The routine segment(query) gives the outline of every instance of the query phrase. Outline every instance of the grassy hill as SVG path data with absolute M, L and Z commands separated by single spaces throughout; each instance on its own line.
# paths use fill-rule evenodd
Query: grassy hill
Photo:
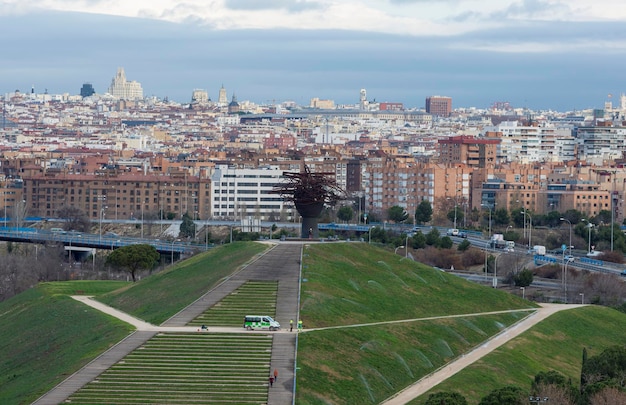
M 170 317 L 255 256 L 268 247 L 251 242 L 232 244 L 217 248 L 177 264 L 172 268 L 136 283 L 104 281 L 77 281 L 44 283 L 0 304 L 0 404 L 25 404 L 33 401 L 113 345 L 123 339 L 134 329 L 125 323 L 84 305 L 68 297 L 74 294 L 94 295 L 103 301 L 151 322 L 157 323 Z
M 97 298 L 102 302 L 153 324 L 160 324 L 183 309 L 235 271 L 268 248 L 268 245 L 252 242 L 236 242 L 215 248 L 178 263 L 167 270 L 128 286 L 127 288 L 115 291 Z
M 471 405 L 478 403 L 480 398 L 496 388 L 506 385 L 516 385 L 524 389 L 530 389 L 531 381 L 538 372 L 543 371 L 556 370 L 568 377 L 575 383 L 580 380 L 580 375 L 583 347 L 587 348 L 590 357 L 601 353 L 604 349 L 617 344 L 622 344 L 626 333 L 626 314 L 605 307 L 590 306 L 557 313 L 441 384 L 419 399 L 414 400 L 411 404 L 423 404 L 430 393 L 442 391 L 455 391 L 463 394 Z
M 101 353 L 128 335 L 132 329 L 129 325 L 73 300 L 67 294 L 74 294 L 77 290 L 89 294 L 98 294 L 119 288 L 126 283 L 120 282 L 98 281 L 76 281 L 70 282 L 44 283 L 0 304 L 0 404 L 23 404 L 30 403 Z
M 297 388 L 297 404 L 327 404 L 378 403 L 527 315 L 534 304 L 498 290 L 477 285 L 366 244 L 355 243 L 309 244 L 303 254 L 301 313 L 306 332 L 299 334 Z M 163 322 L 267 248 L 259 243 L 233 243 L 176 264 L 173 268 L 133 284 L 99 281 L 42 284 L 0 305 L 0 403 L 18 404 L 31 402 L 130 332 L 129 326 L 67 297 L 79 291 L 155 324 Z M 438 390 L 456 389 L 473 401 L 500 384 L 514 383 L 527 388 L 533 375 L 539 371 L 555 368 L 577 381 L 583 344 L 587 346 L 590 355 L 599 353 L 603 348 L 620 342 L 626 328 L 623 314 L 605 308 L 587 307 L 557 314 L 442 385 Z M 445 319 L 419 319 L 452 314 L 468 316 Z M 502 310 L 512 312 L 487 315 L 474 314 Z M 425 396 L 413 403 L 423 403 Z
M 333 327 L 307 332 L 299 336 L 297 391 L 297 404 L 326 404 L 377 403 L 470 349 L 507 326 L 525 317 L 535 305 L 505 292 L 484 287 L 365 244 L 317 244 L 308 246 L 304 253 L 301 313 L 306 328 Z M 503 310 L 513 310 L 506 314 L 461 317 L 452 319 L 418 320 L 413 319 L 445 315 L 479 313 Z M 347 327 L 351 325 L 406 320 L 405 322 Z

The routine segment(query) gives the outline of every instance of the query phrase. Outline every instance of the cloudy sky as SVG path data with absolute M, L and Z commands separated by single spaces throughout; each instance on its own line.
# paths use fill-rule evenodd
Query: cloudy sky
M 206 89 L 213 100 L 222 85 L 239 99 L 259 102 L 292 100 L 307 105 L 311 97 L 334 99 L 337 103 L 357 103 L 360 88 L 366 88 L 369 100 L 402 102 L 409 106 L 422 107 L 428 95 L 452 96 L 454 107 L 487 107 L 494 101 L 510 101 L 513 105 L 541 109 L 570 110 L 602 106 L 610 93 L 616 103 L 619 94 L 626 91 L 624 76 L 626 57 L 626 2 L 619 0 L 253 0 L 0 0 L 1 47 L 0 68 L 0 92 L 29 91 L 33 84 L 37 92 L 77 94 L 83 82 L 91 82 L 99 93 L 105 92 L 118 66 L 124 67 L 128 79 L 140 81 L 146 94 L 187 102 L 194 88 Z

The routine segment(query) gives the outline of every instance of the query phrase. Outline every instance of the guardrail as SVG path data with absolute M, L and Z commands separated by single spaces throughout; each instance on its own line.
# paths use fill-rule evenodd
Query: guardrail
M 165 241 L 145 238 L 123 237 L 108 235 L 91 234 L 76 232 L 54 232 L 29 228 L 14 228 L 0 227 L 0 240 L 30 243 L 41 243 L 52 242 L 61 243 L 68 246 L 87 247 L 110 250 L 121 247 L 137 244 L 148 244 L 154 246 L 156 250 L 162 253 L 175 253 L 179 254 L 189 253 L 195 250 L 206 250 L 214 245 L 200 244 L 194 244 L 182 241 Z

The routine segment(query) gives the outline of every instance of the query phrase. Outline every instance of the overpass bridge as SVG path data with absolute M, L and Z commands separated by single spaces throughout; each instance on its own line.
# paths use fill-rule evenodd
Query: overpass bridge
M 0 227 L 0 240 L 13 242 L 42 244 L 51 243 L 63 244 L 67 250 L 71 251 L 74 249 L 78 251 L 83 251 L 87 248 L 96 249 L 106 249 L 111 250 L 126 246 L 138 244 L 147 244 L 153 246 L 160 254 L 182 255 L 189 254 L 195 251 L 204 251 L 209 249 L 213 245 L 191 243 L 183 241 L 177 240 L 170 241 L 164 240 L 123 236 L 93 234 L 78 232 L 54 232 L 47 230 L 43 230 L 32 228 Z

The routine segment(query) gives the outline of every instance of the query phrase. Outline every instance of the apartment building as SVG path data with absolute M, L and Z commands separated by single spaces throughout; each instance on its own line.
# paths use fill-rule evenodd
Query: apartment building
M 46 217 L 55 217 L 60 207 L 73 206 L 83 210 L 90 219 L 96 220 L 103 216 L 108 219 L 138 219 L 149 216 L 155 219 L 161 216 L 165 218 L 171 217 L 180 219 L 185 212 L 197 219 L 208 219 L 211 214 L 210 208 L 211 188 L 209 179 L 189 175 L 185 172 L 174 172 L 170 176 L 138 173 L 123 173 L 119 174 L 105 173 L 82 174 L 57 173 L 50 171 L 42 174 L 28 174 L 23 176 L 24 186 L 24 193 L 28 214 Z
M 452 110 L 452 100 L 450 97 L 440 96 L 431 96 L 426 98 L 425 105 L 425 109 L 427 113 L 434 116 L 445 117 L 450 117 Z
M 501 141 L 500 139 L 487 139 L 461 135 L 438 140 L 439 152 L 439 162 L 445 164 L 457 164 L 459 163 L 478 168 L 491 167 L 495 166 L 497 162 L 497 148 Z

